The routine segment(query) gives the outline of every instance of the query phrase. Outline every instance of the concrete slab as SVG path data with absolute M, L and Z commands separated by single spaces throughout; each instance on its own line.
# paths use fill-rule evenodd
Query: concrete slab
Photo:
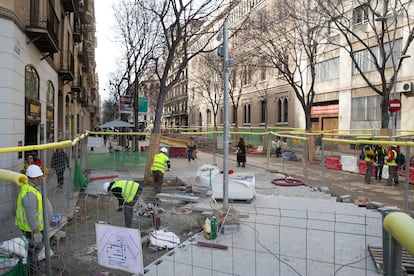
M 146 267 L 146 275 L 334 275 L 377 275 L 374 265 L 368 255 L 367 243 L 382 245 L 382 238 L 381 215 L 376 211 L 359 208 L 352 204 L 339 203 L 321 199 L 311 199 L 278 197 L 256 199 L 251 206 L 232 204 L 232 207 L 241 212 L 246 212 L 250 214 L 240 219 L 239 231 L 235 232 L 230 231 L 225 234 L 220 234 L 216 240 L 209 241 L 199 234 L 194 236 L 155 262 Z M 222 250 L 211 248 L 203 248 L 196 245 L 197 241 L 214 242 L 228 246 L 228 250 Z

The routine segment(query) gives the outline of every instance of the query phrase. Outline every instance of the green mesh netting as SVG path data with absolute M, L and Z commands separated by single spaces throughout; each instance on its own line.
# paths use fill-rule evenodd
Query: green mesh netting
M 75 164 L 74 183 L 75 187 L 78 192 L 81 189 L 86 188 L 89 183 L 89 180 L 84 177 L 82 171 L 80 164 L 77 160 Z
M 27 268 L 25 264 L 24 265 L 20 259 L 18 263 L 11 271 L 1 275 L 6 276 L 26 276 L 28 272 L 27 273 Z
M 97 153 L 89 153 L 87 157 L 86 165 L 86 169 L 95 169 L 124 170 L 129 170 L 144 169 L 147 159 L 148 151 L 142 152 L 113 151 L 115 152 Z

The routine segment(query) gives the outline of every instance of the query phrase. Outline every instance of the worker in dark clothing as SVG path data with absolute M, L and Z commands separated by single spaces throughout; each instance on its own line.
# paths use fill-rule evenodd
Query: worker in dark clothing
M 138 199 L 140 193 L 142 189 L 141 185 L 139 183 L 132 180 L 117 180 L 119 181 L 108 182 L 104 183 L 104 188 L 107 192 L 111 192 L 118 200 L 118 207 L 117 211 L 122 211 L 123 208 L 124 210 L 125 227 L 131 228 L 132 221 L 133 217 L 133 209 Z
M 385 158 L 387 155 L 385 148 L 380 145 L 377 145 L 375 148 L 375 154 L 374 158 L 376 166 L 375 169 L 375 179 L 379 181 L 382 179 L 382 175 Z

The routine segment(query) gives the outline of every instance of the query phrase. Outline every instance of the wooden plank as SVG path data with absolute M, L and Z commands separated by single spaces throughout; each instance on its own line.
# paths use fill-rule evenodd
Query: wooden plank
M 49 225 L 48 228 L 48 232 L 49 238 L 51 238 L 60 230 L 66 225 L 68 220 L 67 217 L 63 216 L 61 219 L 61 220 L 60 224 L 54 227 L 53 227 Z
M 368 249 L 373 260 L 373 261 L 378 273 L 382 273 L 383 265 L 383 251 L 382 247 L 368 245 Z M 409 254 L 405 249 L 403 249 L 402 256 L 402 264 L 403 270 L 408 272 L 410 273 L 414 272 L 414 257 Z
M 219 249 L 227 250 L 229 248 L 225 245 L 215 243 L 211 243 L 199 241 L 197 243 L 198 246 L 214 248 Z

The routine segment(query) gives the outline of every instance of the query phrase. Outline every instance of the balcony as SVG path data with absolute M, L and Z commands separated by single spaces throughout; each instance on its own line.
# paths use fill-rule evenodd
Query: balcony
M 86 91 L 85 87 L 82 87 L 82 91 L 77 95 L 77 101 L 83 105 L 81 106 L 87 106 L 88 104 L 87 89 Z
M 74 20 L 74 25 L 73 36 L 74 42 L 79 43 L 82 41 L 82 34 L 81 25 L 77 13 L 75 13 Z
M 61 2 L 63 6 L 65 12 L 74 12 L 75 10 L 75 6 L 73 0 L 61 0 Z
M 83 88 L 81 76 L 77 76 L 79 77 L 72 83 L 71 89 L 71 93 L 74 94 L 80 94 L 82 92 Z
M 60 54 L 60 65 L 58 70 L 59 78 L 65 81 L 70 81 L 74 80 L 74 57 L 72 52 L 67 50 L 65 51 L 61 51 Z
M 59 21 L 54 9 L 49 0 L 30 0 L 30 19 L 26 28 L 26 33 L 30 40 L 29 43 L 32 42 L 38 48 L 40 52 L 55 53 L 59 51 L 58 45 L 58 41 Z
M 80 62 L 86 62 L 84 61 L 88 58 L 87 57 L 86 45 L 84 41 L 83 41 L 75 46 L 77 47 L 78 58 Z

